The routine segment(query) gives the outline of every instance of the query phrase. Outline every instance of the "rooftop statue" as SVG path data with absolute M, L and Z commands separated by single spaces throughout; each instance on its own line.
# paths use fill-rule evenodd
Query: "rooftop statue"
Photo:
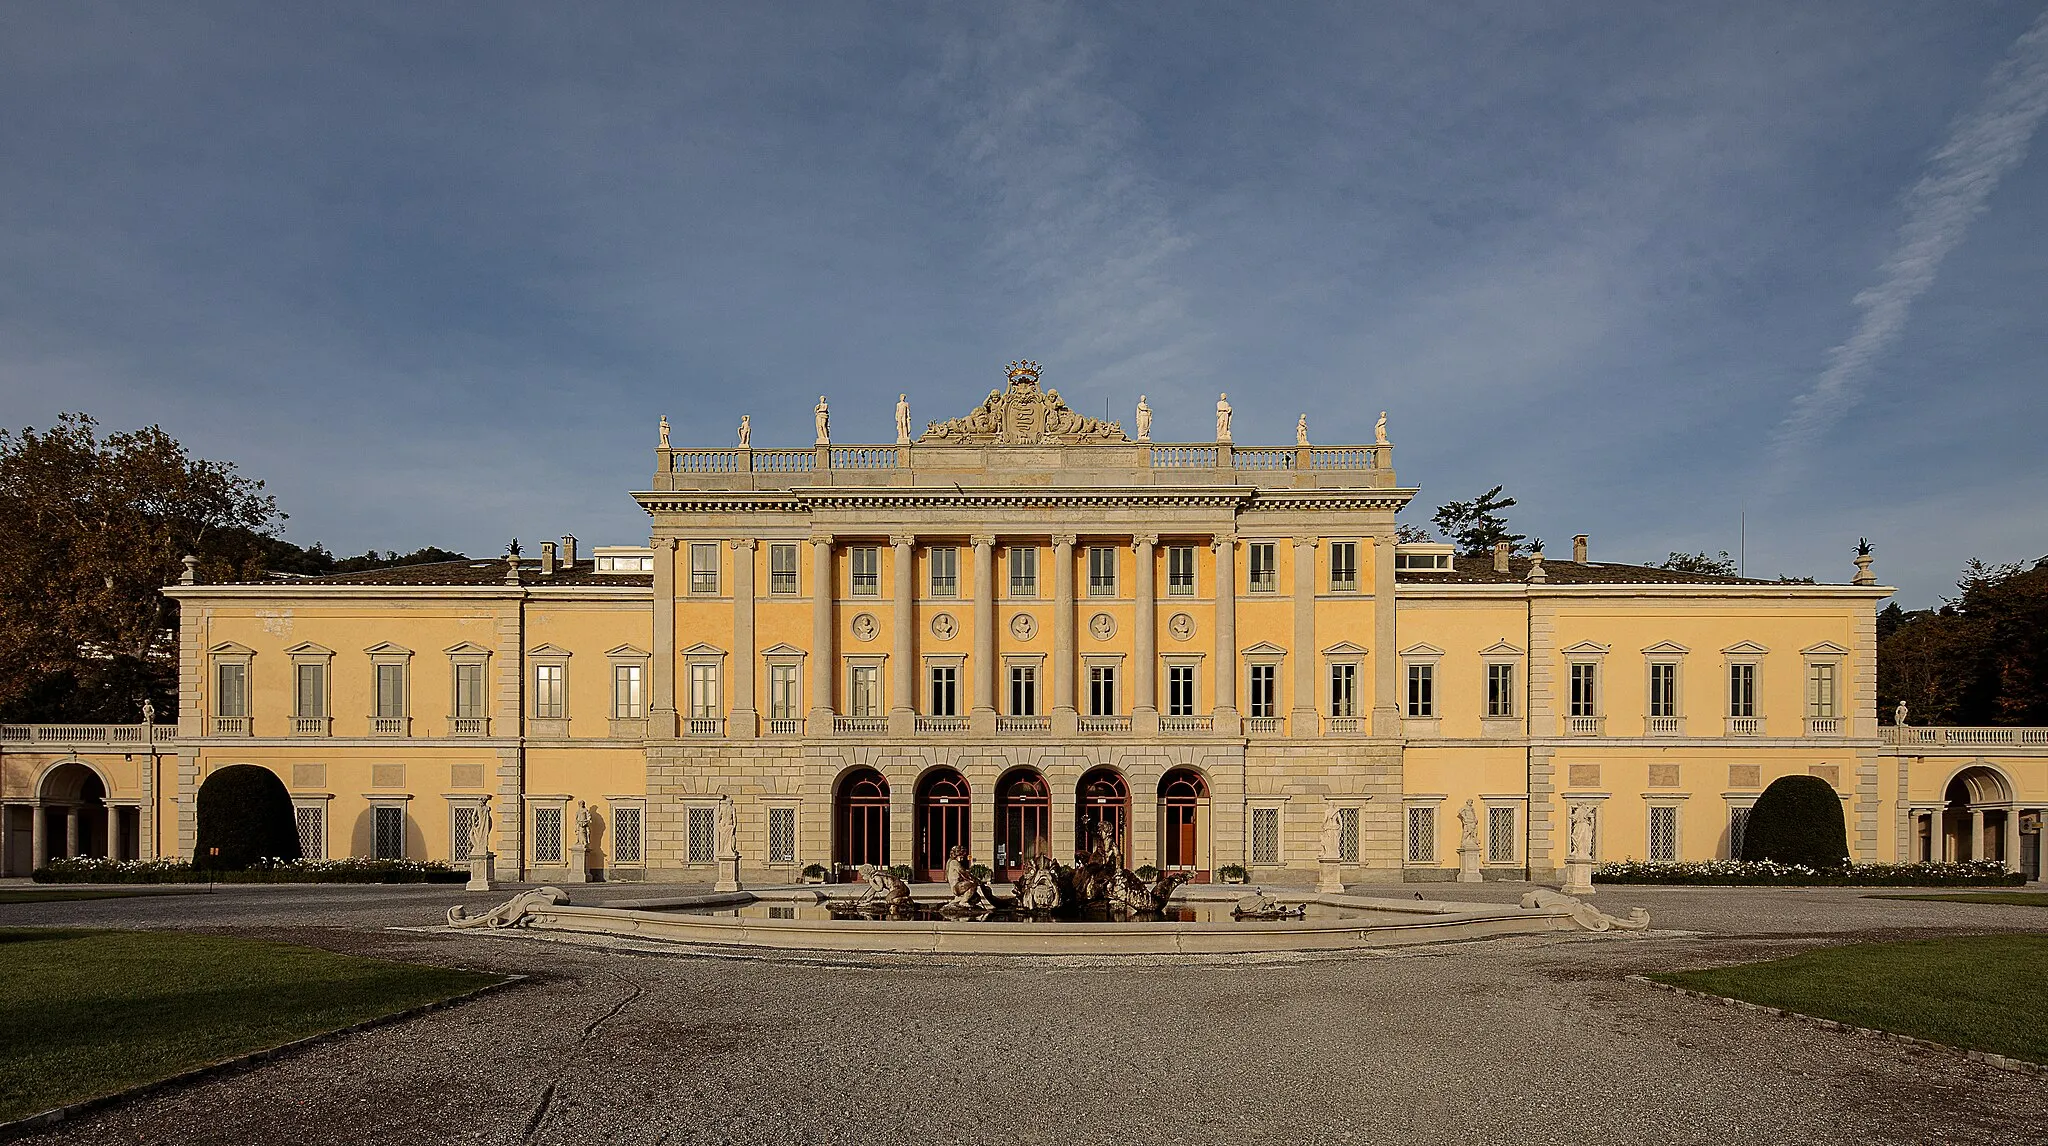
M 1387 422 L 1387 411 L 1381 411 L 1375 426 L 1375 444 L 1387 445 L 1388 441 L 1386 428 Z
M 1305 412 L 1299 416 L 1296 429 L 1296 444 L 1301 447 L 1310 445 L 1308 434 L 1308 418 Z
M 659 447 L 665 449 L 670 447 L 670 425 L 666 416 L 662 414 L 659 424 Z
M 1216 440 L 1220 443 L 1228 443 L 1232 441 L 1231 425 L 1233 410 L 1227 399 L 1227 393 L 1219 394 L 1219 399 L 1216 405 Z
M 814 416 L 816 432 L 816 445 L 829 445 L 829 406 L 825 396 L 821 395 L 818 403 L 814 408 Z
M 742 415 L 738 429 L 738 444 L 740 448 L 750 448 L 751 436 L 750 415 Z
M 1000 391 L 993 390 L 979 407 L 963 417 L 928 424 L 928 430 L 917 440 L 921 444 L 952 445 L 1025 445 L 1129 442 L 1118 423 L 1085 417 L 1068 408 L 1057 390 L 1040 390 L 1038 365 L 1029 361 L 1013 363 L 1008 372 L 1008 387 Z M 907 437 L 908 405 L 899 406 L 900 432 Z
M 911 425 L 910 406 L 907 400 L 907 394 L 899 394 L 899 399 L 895 409 L 897 440 L 899 444 L 909 444 L 911 440 Z
M 1135 416 L 1135 424 L 1138 442 L 1149 442 L 1152 419 L 1152 411 L 1147 402 L 1145 395 L 1141 394 L 1136 407 Z

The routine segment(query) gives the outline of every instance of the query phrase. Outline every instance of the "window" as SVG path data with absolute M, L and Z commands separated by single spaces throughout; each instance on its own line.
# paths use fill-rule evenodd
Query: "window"
M 1279 864 L 1280 844 L 1280 809 L 1273 807 L 1256 807 L 1251 810 L 1251 862 L 1255 865 L 1275 865 Z
M 1196 666 L 1188 664 L 1169 665 L 1168 672 L 1168 716 L 1193 716 L 1196 711 Z
M 373 807 L 373 844 L 376 859 L 405 859 L 405 809 L 399 806 L 381 805 Z
M 1502 863 L 1512 863 L 1516 856 L 1516 809 L 1512 807 L 1488 807 L 1487 812 L 1487 862 Z
M 245 719 L 248 715 L 248 665 L 244 663 L 222 663 L 217 666 L 216 716 Z
M 796 855 L 796 840 L 797 808 L 790 806 L 771 806 L 768 810 L 768 862 L 772 864 L 794 864 Z
M 694 542 L 689 545 L 690 567 L 689 593 L 693 595 L 716 595 L 719 591 L 719 556 L 717 543 Z
M 1406 859 L 1410 863 L 1433 862 L 1435 858 L 1436 808 L 1432 805 L 1412 805 L 1407 808 L 1407 837 Z
M 870 596 L 879 595 L 879 548 L 872 546 L 857 546 L 849 549 L 850 575 L 850 591 L 852 595 Z
M 1251 592 L 1277 592 L 1277 560 L 1275 543 L 1261 542 L 1249 544 L 1250 577 L 1249 586 Z
M 1452 571 L 1453 567 L 1451 546 L 1444 545 L 1442 551 L 1418 552 L 1404 552 L 1398 547 L 1395 556 L 1395 567 L 1397 571 Z
M 1038 595 L 1037 580 L 1037 547 L 1022 547 L 1008 549 L 1009 579 L 1009 593 L 1011 597 L 1034 598 Z
M 1250 695 L 1248 716 L 1256 718 L 1271 718 L 1277 715 L 1277 664 L 1254 664 L 1249 667 Z
M 327 666 L 324 661 L 318 662 L 300 661 L 295 667 L 296 688 L 294 714 L 301 719 L 317 719 L 327 717 L 326 677 Z
M 1434 664 L 1412 664 L 1408 666 L 1407 699 L 1407 717 L 1425 719 L 1435 717 L 1433 693 L 1434 679 Z
M 637 664 L 620 664 L 614 666 L 613 715 L 616 719 L 640 719 L 645 717 L 643 682 L 644 667 Z
M 457 861 L 468 860 L 485 850 L 485 842 L 480 839 L 481 816 L 479 807 L 472 804 L 459 804 L 452 807 L 451 824 L 451 859 Z
M 769 719 L 791 720 L 798 719 L 802 715 L 799 683 L 800 679 L 799 665 L 792 663 L 778 663 L 769 666 Z
M 1652 663 L 1649 667 L 1649 715 L 1654 718 L 1672 718 L 1677 716 L 1676 663 Z
M 1514 666 L 1510 664 L 1495 663 L 1487 665 L 1487 682 L 1486 715 L 1490 718 L 1512 718 L 1515 712 L 1514 695 Z
M 688 808 L 687 833 L 687 863 L 711 863 L 715 857 L 715 809 L 707 806 L 693 806 Z
M 1192 546 L 1176 545 L 1167 547 L 1168 581 L 1168 595 L 1186 596 L 1195 594 L 1196 588 L 1196 568 L 1195 551 Z
M 1729 859 L 1742 859 L 1747 825 L 1751 809 L 1747 807 L 1730 807 L 1729 812 Z
M 1035 665 L 1019 665 L 1010 666 L 1010 713 L 1017 716 L 1037 716 L 1036 691 L 1037 669 Z
M 773 543 L 769 549 L 770 581 L 770 594 L 780 596 L 792 596 L 799 593 L 799 545 L 792 543 Z
M 1358 665 L 1349 662 L 1331 664 L 1330 669 L 1330 715 L 1334 717 L 1355 717 L 1357 713 L 1357 687 Z
M 1570 666 L 1570 717 L 1597 717 L 1597 665 L 1592 663 L 1575 663 Z
M 294 818 L 303 859 L 326 859 L 326 817 L 324 804 L 297 805 L 294 809 Z
M 1088 597 L 1114 597 L 1117 592 L 1117 552 L 1113 547 L 1096 546 L 1088 548 L 1089 569 Z
M 929 594 L 934 597 L 955 597 L 958 593 L 958 548 L 950 546 L 931 547 L 927 552 L 927 563 L 929 578 Z
M 638 864 L 643 862 L 643 808 L 637 805 L 624 804 L 613 806 L 611 810 L 612 859 L 615 864 Z
M 860 664 L 852 667 L 849 677 L 849 714 L 858 717 L 875 717 L 881 715 L 881 695 L 879 666 L 872 664 Z
M 1730 664 L 1729 685 L 1729 716 L 1740 718 L 1755 717 L 1756 665 L 1747 663 Z
M 1095 665 L 1090 667 L 1090 715 L 1099 716 L 1116 715 L 1118 711 L 1117 696 L 1117 668 L 1109 665 Z
M 927 715 L 938 716 L 957 716 L 957 683 L 958 667 L 953 665 L 935 665 L 930 667 L 930 703 Z
M 566 719 L 565 664 L 540 664 L 535 666 L 534 717 L 538 719 Z
M 534 809 L 534 829 L 533 850 L 534 862 L 541 864 L 561 863 L 564 859 L 563 836 L 565 809 L 557 806 L 541 806 Z
M 1332 592 L 1355 592 L 1358 588 L 1358 543 L 1351 540 L 1330 543 L 1330 588 Z
M 1339 839 L 1338 844 L 1338 857 L 1342 862 L 1354 864 L 1359 862 L 1360 842 L 1360 810 L 1356 807 L 1345 807 L 1338 810 Z
M 1678 859 L 1678 808 L 1670 805 L 1656 805 L 1648 808 L 1648 858 L 1652 861 L 1671 861 Z
M 1808 665 L 1807 705 L 1808 717 L 1816 719 L 1828 719 L 1836 716 L 1836 667 L 1833 663 L 1818 662 Z
M 382 663 L 374 666 L 376 687 L 375 716 L 380 719 L 400 719 L 406 716 L 406 666 L 402 663 Z
M 481 719 L 485 714 L 485 667 L 482 663 L 468 662 L 454 665 L 454 717 L 458 719 Z
M 716 718 L 722 715 L 720 704 L 720 685 L 719 665 L 711 662 L 697 662 L 689 664 L 689 716 L 698 719 Z

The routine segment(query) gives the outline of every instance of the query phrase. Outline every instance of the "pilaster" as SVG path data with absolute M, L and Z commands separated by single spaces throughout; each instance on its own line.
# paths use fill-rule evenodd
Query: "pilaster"
M 1298 739 L 1319 739 L 1321 730 L 1316 698 L 1316 652 L 1315 621 L 1317 537 L 1298 536 L 1293 539 L 1293 694 L 1289 720 L 1290 737 Z
M 649 672 L 650 693 L 648 739 L 674 739 L 678 736 L 679 724 L 675 696 L 675 600 L 675 581 L 678 541 L 674 538 L 655 538 L 653 544 L 655 555 L 654 562 L 652 656 Z
M 1235 606 L 1237 593 L 1236 558 L 1236 539 L 1234 535 L 1220 535 L 1211 540 L 1215 556 L 1215 635 L 1214 702 L 1212 709 L 1215 733 L 1226 736 L 1238 736 L 1241 728 L 1236 698 L 1237 649 Z
M 807 684 L 808 702 L 807 735 L 816 738 L 833 736 L 834 687 L 833 594 L 833 537 L 829 534 L 818 534 L 810 538 L 813 552 L 811 583 L 812 611 L 811 647 L 806 661 L 809 677 Z
M 1398 672 L 1395 558 L 1396 537 L 1388 535 L 1374 537 L 1374 643 L 1369 655 L 1373 669 L 1374 695 L 1370 726 L 1372 736 L 1390 738 L 1398 736 L 1402 727 L 1398 694 L 1399 684 Z
M 733 702 L 727 726 L 728 737 L 744 740 L 757 738 L 759 730 L 756 690 L 758 671 L 758 654 L 755 625 L 756 614 L 755 569 L 757 541 L 751 537 L 731 541 L 733 556 L 734 657 L 732 670 Z
M 909 736 L 914 733 L 917 678 L 915 667 L 914 553 L 916 539 L 914 535 L 892 535 L 890 539 L 893 551 L 893 588 L 892 635 L 890 732 L 892 736 Z
M 1135 651 L 1132 732 L 1140 736 L 1157 736 L 1159 725 L 1157 676 L 1158 656 L 1157 647 L 1156 562 L 1157 534 L 1139 534 L 1134 537 L 1135 569 Z
M 1076 698 L 1075 584 L 1074 553 L 1077 537 L 1071 533 L 1054 536 L 1054 628 L 1052 721 L 1054 736 L 1071 736 L 1079 734 Z
M 973 631 L 973 697 L 970 714 L 970 733 L 978 737 L 992 737 L 995 733 L 999 683 L 997 659 L 995 651 L 995 599 L 993 553 L 996 538 L 991 535 L 976 535 L 971 538 L 973 561 L 972 588 L 974 596 L 972 617 Z

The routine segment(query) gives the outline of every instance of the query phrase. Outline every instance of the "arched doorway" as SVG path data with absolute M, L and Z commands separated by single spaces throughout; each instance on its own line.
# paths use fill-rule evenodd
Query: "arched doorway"
M 835 793 L 834 808 L 833 858 L 837 877 L 843 880 L 853 878 L 853 871 L 863 865 L 888 866 L 890 853 L 889 828 L 890 793 L 887 780 L 874 769 L 862 768 L 848 772 L 841 780 Z
M 1050 787 L 1041 773 L 1025 767 L 1006 774 L 998 784 L 996 799 L 997 836 L 992 864 L 999 879 L 1014 879 L 1031 859 L 1050 850 Z
M 1192 769 L 1172 769 L 1163 776 L 1159 787 L 1160 865 L 1162 870 L 1188 872 L 1193 882 L 1208 882 L 1207 839 L 1209 795 L 1204 778 Z
M 1120 860 L 1129 854 L 1130 793 L 1123 776 L 1113 769 L 1105 767 L 1092 770 L 1082 776 L 1076 787 L 1075 842 L 1077 858 L 1087 858 L 1099 825 L 1106 825 Z
M 35 863 L 38 867 L 52 860 L 77 856 L 107 857 L 109 834 L 105 784 L 94 769 L 76 760 L 59 764 L 46 773 L 39 791 L 36 827 L 40 829 L 40 843 L 34 847 Z
M 915 795 L 917 843 L 914 865 L 918 877 L 927 881 L 943 880 L 947 853 L 956 846 L 971 848 L 969 827 L 971 802 L 968 784 L 962 775 L 951 768 L 935 768 L 921 777 Z
M 1939 831 L 1930 833 L 1940 856 L 1952 861 L 1998 860 L 2015 867 L 2018 815 L 2011 786 L 1998 770 L 1982 764 L 1963 768 L 1950 781 L 1944 793 L 1945 806 L 1939 818 Z

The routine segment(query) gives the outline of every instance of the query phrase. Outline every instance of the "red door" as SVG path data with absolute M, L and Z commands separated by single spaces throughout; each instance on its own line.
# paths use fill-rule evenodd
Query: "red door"
M 950 769 L 931 772 L 920 782 L 917 796 L 918 848 L 917 877 L 926 881 L 943 881 L 946 857 L 953 846 L 969 847 L 970 793 L 964 778 Z

